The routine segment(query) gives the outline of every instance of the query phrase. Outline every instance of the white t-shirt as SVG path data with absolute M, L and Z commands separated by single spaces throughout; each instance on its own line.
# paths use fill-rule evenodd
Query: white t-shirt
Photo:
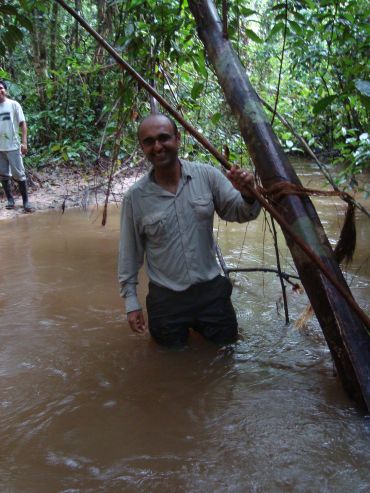
M 6 98 L 4 102 L 0 104 L 0 151 L 7 151 L 16 150 L 20 148 L 19 128 L 19 124 L 25 120 L 23 111 L 19 103 L 13 100 Z

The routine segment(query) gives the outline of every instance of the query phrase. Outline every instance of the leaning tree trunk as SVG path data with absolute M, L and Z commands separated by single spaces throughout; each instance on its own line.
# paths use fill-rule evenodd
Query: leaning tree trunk
M 250 83 L 245 70 L 230 43 L 223 34 L 222 23 L 213 2 L 209 0 L 189 0 L 189 6 L 197 22 L 198 33 L 205 47 L 231 109 L 238 122 L 241 132 L 265 189 L 283 180 L 300 186 L 300 182 L 282 149 L 263 111 L 257 95 Z M 370 338 L 364 324 L 349 306 L 344 298 L 298 246 L 294 243 L 289 235 L 284 232 L 290 250 L 301 279 L 323 331 L 344 387 L 352 398 L 370 410 Z M 304 240 L 322 260 L 327 267 L 350 292 L 340 269 L 333 256 L 332 250 L 310 198 L 289 195 L 278 200 L 276 206 L 300 238 Z

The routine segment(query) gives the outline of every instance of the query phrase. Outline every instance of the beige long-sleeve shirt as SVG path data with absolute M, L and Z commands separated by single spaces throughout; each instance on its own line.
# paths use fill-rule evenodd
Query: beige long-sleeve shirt
M 215 210 L 222 219 L 229 221 L 244 222 L 257 218 L 260 210 L 259 202 L 248 204 L 225 176 L 217 169 L 208 165 L 181 160 L 181 177 L 176 194 L 167 191 L 153 181 L 153 170 L 133 185 L 123 199 L 121 218 L 121 229 L 118 271 L 121 295 L 125 300 L 127 313 L 141 308 L 136 293 L 136 287 L 138 280 L 138 272 L 145 258 L 147 273 L 150 281 L 158 285 L 177 291 L 185 290 L 191 285 L 213 279 L 221 272 L 216 259 L 213 232 L 213 220 Z

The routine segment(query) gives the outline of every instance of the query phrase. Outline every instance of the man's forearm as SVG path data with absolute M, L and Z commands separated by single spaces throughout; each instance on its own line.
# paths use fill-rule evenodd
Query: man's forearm
M 25 121 L 20 123 L 21 133 L 21 143 L 27 147 L 27 125 Z
M 137 310 L 141 310 L 141 306 L 138 299 L 137 294 L 136 288 L 137 282 L 130 282 L 120 281 L 120 293 L 121 297 L 125 300 L 126 313 Z

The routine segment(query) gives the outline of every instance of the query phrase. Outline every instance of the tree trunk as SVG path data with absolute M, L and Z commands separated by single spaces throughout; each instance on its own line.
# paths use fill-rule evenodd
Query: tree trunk
M 300 185 L 300 181 L 282 149 L 261 106 L 258 97 L 250 83 L 245 70 L 228 40 L 223 36 L 222 23 L 213 2 L 209 0 L 189 0 L 189 7 L 197 22 L 198 33 L 206 49 L 210 61 L 214 68 L 226 98 L 239 125 L 243 137 L 261 180 L 265 188 L 282 181 Z M 323 331 L 344 387 L 351 397 L 370 411 L 370 338 L 365 326 L 332 284 L 310 260 L 304 252 L 284 233 L 290 250 L 301 279 Z M 350 293 L 341 271 L 333 256 L 332 250 L 310 198 L 288 195 L 278 201 L 275 206 L 295 231 L 313 250 Z
M 74 42 L 75 50 L 78 50 L 79 48 L 80 43 L 79 28 L 79 24 L 77 20 L 76 19 L 75 25 L 73 37 L 74 37 Z M 82 11 L 81 10 L 81 0 L 75 0 L 75 10 L 78 12 Z
M 46 43 L 47 31 L 45 28 L 46 17 L 43 11 L 35 9 L 33 13 L 33 30 L 31 33 L 32 37 L 33 59 L 33 65 L 36 76 L 36 85 L 39 101 L 39 110 L 43 111 L 47 109 L 47 98 L 45 88 L 45 82 L 48 76 L 47 53 L 47 41 Z M 39 142 L 43 145 L 47 144 L 49 141 L 49 135 L 46 130 L 40 130 L 37 137 Z M 45 124 L 45 129 L 48 127 Z
M 57 43 L 58 21 L 59 6 L 55 1 L 52 6 L 52 15 L 50 23 L 50 49 L 49 53 L 50 67 L 51 71 L 56 69 L 56 61 Z
M 99 33 L 104 37 L 109 33 L 113 32 L 112 25 L 112 19 L 114 6 L 110 5 L 106 0 L 96 0 L 96 13 L 97 17 L 96 19 Z M 102 122 L 98 125 L 104 125 L 103 121 L 99 120 L 103 108 L 105 103 L 103 87 L 103 78 L 99 75 L 89 80 L 89 84 L 94 84 L 96 95 L 93 101 L 93 108 L 97 121 Z M 104 48 L 98 44 L 95 51 L 93 61 L 93 65 L 104 65 L 104 60 L 106 56 Z

